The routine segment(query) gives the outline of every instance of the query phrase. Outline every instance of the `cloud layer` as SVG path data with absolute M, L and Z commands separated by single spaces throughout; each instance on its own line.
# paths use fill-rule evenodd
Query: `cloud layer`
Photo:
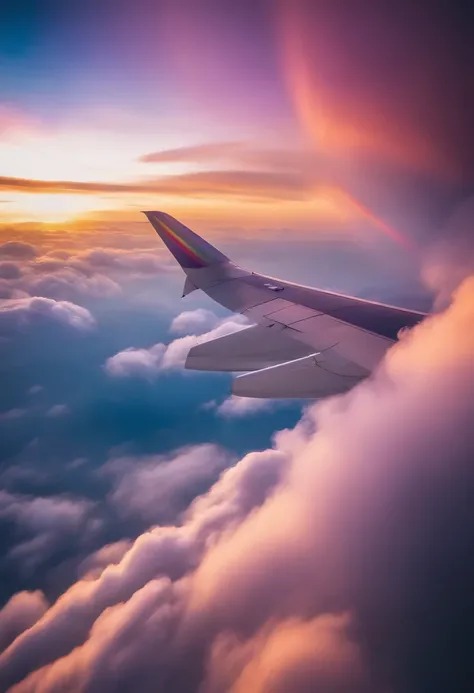
M 277 433 L 273 449 L 247 455 L 192 504 L 179 523 L 155 527 L 121 549 L 113 563 L 72 586 L 40 619 L 16 638 L 0 657 L 0 685 L 16 693 L 45 693 L 85 691 L 177 691 L 181 693 L 305 692 L 321 689 L 329 693 L 471 689 L 469 639 L 473 563 L 474 515 L 468 499 L 474 483 L 472 474 L 474 390 L 472 369 L 474 305 L 474 282 L 471 277 L 459 289 L 450 308 L 418 326 L 391 350 L 378 373 L 349 393 L 310 408 L 295 429 Z M 174 478 L 174 461 L 162 470 L 147 460 L 137 465 L 123 461 L 130 483 L 121 487 L 123 507 L 142 511 L 153 522 L 153 500 L 147 498 L 150 477 Z M 193 470 L 219 469 L 204 460 L 210 449 Z
M 57 238 L 53 251 L 49 251 L 22 241 L 7 242 L 0 246 L 0 297 L 5 299 L 32 296 L 39 296 L 59 300 L 76 302 L 93 298 L 112 298 L 121 294 L 123 284 L 138 278 L 158 276 L 169 271 L 168 258 L 160 253 L 161 249 L 143 250 L 133 248 L 107 247 L 96 247 L 87 249 L 87 236 L 84 240 L 85 249 L 79 248 L 74 252 L 62 250 Z M 124 242 L 123 238 L 110 238 L 111 243 Z M 134 241 L 133 234 L 129 241 L 133 247 Z M 71 241 L 66 238 L 63 243 L 67 245 Z

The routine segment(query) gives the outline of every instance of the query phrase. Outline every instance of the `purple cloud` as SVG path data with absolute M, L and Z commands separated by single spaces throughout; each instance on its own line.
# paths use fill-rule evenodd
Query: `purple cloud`
M 0 421 L 10 421 L 22 418 L 27 414 L 27 410 L 22 408 L 14 408 L 1 413 L 0 414 Z
M 22 272 L 19 266 L 13 262 L 0 262 L 0 278 L 8 280 L 15 280 L 21 278 Z
M 0 246 L 0 256 L 4 256 L 14 258 L 25 260 L 31 260 L 38 256 L 39 253 L 36 247 L 28 243 L 20 241 L 8 241 Z
M 67 546 L 73 537 L 80 538 L 80 533 L 87 531 L 88 524 L 92 530 L 94 525 L 89 522 L 94 505 L 88 500 L 57 496 L 49 497 L 36 497 L 11 493 L 3 489 L 0 493 L 0 518 L 14 523 L 21 540 L 16 543 L 6 556 L 5 560 L 17 564 L 24 575 L 30 575 L 39 565 L 45 561 L 56 551 Z
M 124 516 L 136 516 L 151 524 L 161 524 L 175 520 L 197 495 L 201 493 L 215 482 L 220 474 L 233 460 L 229 454 L 214 445 L 201 445 L 176 451 L 172 456 L 157 455 L 140 458 L 123 457 L 112 459 L 102 468 L 103 472 L 115 479 L 113 490 L 109 496 L 110 500 L 116 507 L 118 513 Z

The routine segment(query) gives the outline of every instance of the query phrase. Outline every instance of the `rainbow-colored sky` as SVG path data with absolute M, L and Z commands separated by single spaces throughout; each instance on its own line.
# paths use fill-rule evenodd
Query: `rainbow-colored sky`
M 175 214 L 256 228 L 288 227 L 354 234 L 367 227 L 408 246 L 444 213 L 444 207 L 473 175 L 468 145 L 472 143 L 472 87 L 465 58 L 472 53 L 461 5 L 442 4 L 425 12 L 417 5 L 384 11 L 382 4 L 366 1 L 357 8 L 351 3 L 317 3 L 301 0 L 223 2 L 180 0 L 62 3 L 51 0 L 40 2 L 7 3 L 0 26 L 0 221 L 68 222 L 78 218 L 136 219 L 140 208 L 163 208 Z

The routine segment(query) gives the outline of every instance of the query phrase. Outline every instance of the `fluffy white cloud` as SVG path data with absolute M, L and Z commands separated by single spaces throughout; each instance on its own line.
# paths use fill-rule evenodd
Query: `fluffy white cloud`
M 68 325 L 79 330 L 88 330 L 95 326 L 95 320 L 88 309 L 67 301 L 57 301 L 52 299 L 37 297 L 29 297 L 25 298 L 0 300 L 0 325 L 7 327 L 16 327 L 30 324 L 33 320 L 44 319 L 50 319 L 60 323 Z
M 196 335 L 212 329 L 220 322 L 219 318 L 212 311 L 205 309 L 199 308 L 192 311 L 184 311 L 174 318 L 170 327 L 170 332 L 180 334 L 189 334 Z
M 277 400 L 242 397 L 232 395 L 219 404 L 213 403 L 214 407 L 208 407 L 216 409 L 217 414 L 225 418 L 239 418 L 249 416 L 253 414 L 271 411 L 280 404 Z
M 107 360 L 105 366 L 106 371 L 112 376 L 120 377 L 133 376 L 143 377 L 152 379 L 162 372 L 183 367 L 190 349 L 196 345 L 240 330 L 246 327 L 246 322 L 238 316 L 221 321 L 214 329 L 200 335 L 188 335 L 177 339 L 168 344 L 158 343 L 147 349 L 130 348 L 118 353 Z
M 106 371 L 112 376 L 119 377 L 137 376 L 146 378 L 155 377 L 162 369 L 163 356 L 166 351 L 166 345 L 159 343 L 147 349 L 140 349 L 130 348 L 120 352 L 113 356 L 107 359 L 105 366 Z

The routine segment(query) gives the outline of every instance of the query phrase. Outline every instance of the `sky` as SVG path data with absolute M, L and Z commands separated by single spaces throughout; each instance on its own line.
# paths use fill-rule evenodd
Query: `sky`
M 473 564 L 474 267 L 474 13 L 469 2 L 365 0 L 205 0 L 109 1 L 5 0 L 0 9 L 0 689 L 9 693 L 127 693 L 132 690 L 174 693 L 430 693 L 473 690 Z M 246 323 L 196 291 L 182 299 L 184 275 L 142 214 L 143 209 L 161 209 L 179 218 L 243 267 L 304 284 L 433 313 L 393 347 L 372 377 L 347 394 L 319 402 L 258 400 L 230 397 L 231 375 L 184 371 L 184 359 L 193 344 L 244 328 Z

